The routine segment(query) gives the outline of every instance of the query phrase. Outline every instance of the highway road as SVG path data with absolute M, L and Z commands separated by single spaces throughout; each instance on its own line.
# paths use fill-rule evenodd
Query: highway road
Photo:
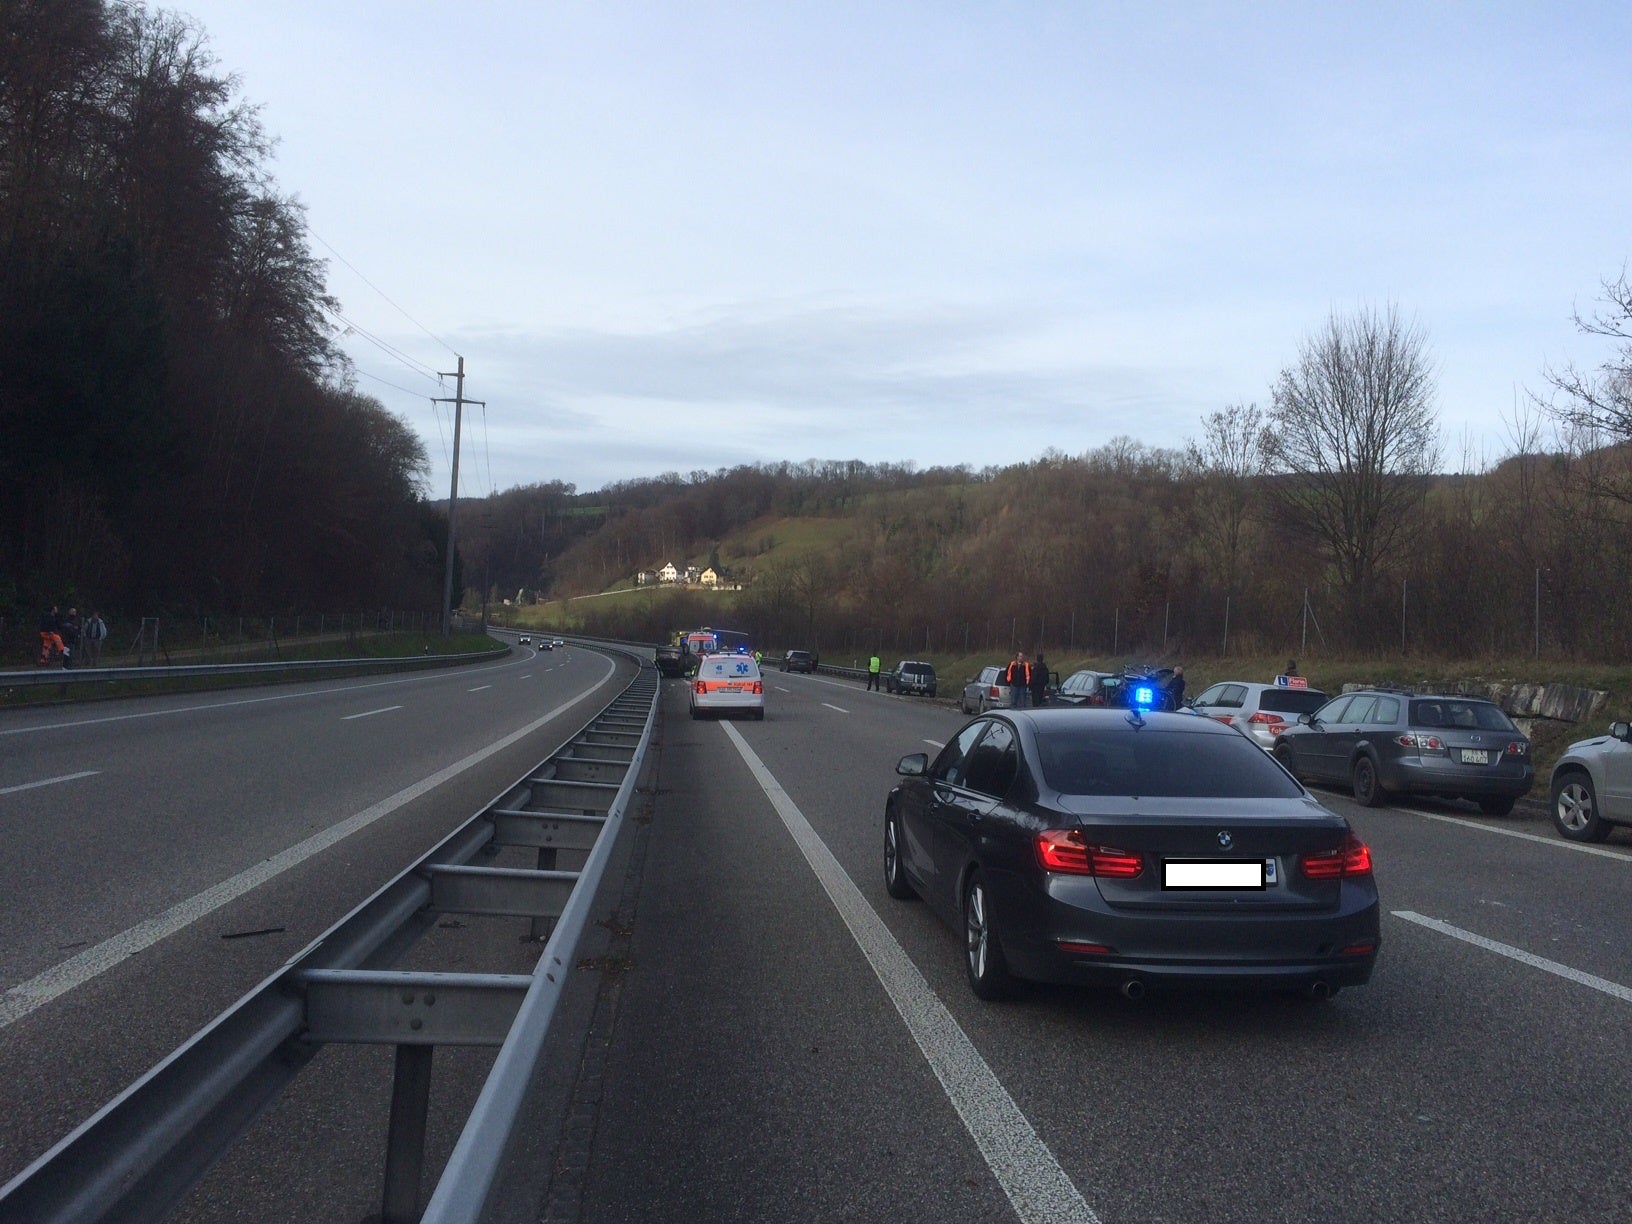
M 580 647 L 545 653 L 519 647 L 500 659 L 436 671 L 8 711 L 0 719 L 0 1180 L 4 1181 L 565 742 L 626 684 L 635 666 Z M 357 1069 L 342 1088 L 309 1092 L 294 1111 L 306 1119 L 257 1152 L 255 1168 L 234 1167 L 192 1206 L 199 1218 L 362 1218 L 376 1202 L 385 1113 L 367 1108 L 389 1093 L 390 1050 L 353 1047 L 319 1056 Z M 250 1210 L 256 1180 L 306 1190 L 259 1215 Z M 539 949 L 509 937 L 495 971 L 529 972 Z M 363 1168 L 375 1185 L 355 1190 L 353 1168 Z M 473 949 L 459 966 L 489 970 Z
M 593 1030 L 605 1049 L 586 1061 L 550 1165 L 555 1171 L 544 1220 L 988 1219 L 1141 1221 L 1306 1220 L 1625 1220 L 1632 1217 L 1632 1171 L 1621 1150 L 1632 1119 L 1632 959 L 1624 935 L 1632 916 L 1632 841 L 1622 832 L 1601 848 L 1565 844 L 1536 816 L 1489 819 L 1454 803 L 1370 810 L 1323 791 L 1373 848 L 1384 907 L 1384 948 L 1373 983 L 1323 1003 L 1281 997 L 1185 996 L 1130 1002 L 1115 994 L 1042 987 L 1017 1004 L 981 1004 L 963 982 L 959 939 L 917 903 L 890 900 L 881 883 L 881 813 L 898 757 L 945 741 L 963 720 L 946 706 L 868 693 L 855 683 L 771 673 L 765 723 L 690 723 L 681 681 L 668 684 L 656 817 L 643 831 L 623 900 L 625 969 L 607 979 Z
M 890 900 L 881 880 L 882 809 L 899 756 L 941 744 L 965 721 L 947 705 L 865 692 L 856 682 L 768 673 L 765 722 L 690 721 L 682 681 L 669 681 L 640 800 L 596 906 L 603 917 L 579 966 L 515 1163 L 525 1167 L 502 1219 L 610 1221 L 825 1220 L 1624 1220 L 1632 1217 L 1632 1173 L 1619 1148 L 1632 1120 L 1632 958 L 1622 934 L 1632 916 L 1632 835 L 1589 848 L 1564 843 L 1536 815 L 1489 819 L 1467 806 L 1430 803 L 1370 811 L 1320 791 L 1374 849 L 1385 943 L 1373 983 L 1323 1003 L 1279 997 L 1187 995 L 1130 1002 L 1114 994 L 1048 987 L 1000 1006 L 976 1001 L 964 982 L 959 938 L 917 903 Z M 358 815 L 411 796 L 327 848 L 0 1029 L 0 1177 L 139 1071 L 543 755 L 560 717 L 420 795 L 415 787 L 522 730 L 610 671 L 605 657 L 574 651 L 441 675 L 283 690 L 216 698 L 9 715 L 0 732 L 0 814 L 9 840 L 0 872 L 0 936 L 8 991 L 91 946 Z M 375 1206 L 389 1051 L 339 1050 L 325 1088 L 298 1083 L 186 1204 L 182 1219 L 365 1220 Z M 452 1091 L 433 1124 L 432 1153 L 445 1153 L 456 1108 L 483 1061 L 437 1054 Z M 522 972 L 534 945 L 468 950 L 474 968 Z M 26 791 L 9 788 L 93 769 L 103 772 Z

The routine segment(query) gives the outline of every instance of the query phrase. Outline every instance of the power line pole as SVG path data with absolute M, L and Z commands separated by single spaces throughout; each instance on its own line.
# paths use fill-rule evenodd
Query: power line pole
M 442 377 L 456 377 L 456 396 L 451 398 L 434 398 L 433 403 L 454 403 L 456 409 L 453 441 L 451 486 L 448 513 L 448 536 L 442 609 L 442 630 L 444 638 L 451 635 L 452 587 L 456 542 L 456 518 L 462 409 L 467 402 L 485 407 L 485 401 L 467 401 L 463 395 L 464 371 L 464 358 L 459 355 L 456 373 L 439 372 Z

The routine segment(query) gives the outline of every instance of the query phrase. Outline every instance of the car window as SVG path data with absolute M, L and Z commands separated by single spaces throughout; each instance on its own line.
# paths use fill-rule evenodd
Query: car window
M 1336 721 L 1343 725 L 1358 725 L 1371 721 L 1371 712 L 1375 706 L 1376 696 L 1362 694 L 1355 697 Z
M 954 785 L 962 785 L 966 772 L 966 759 L 970 750 L 985 729 L 986 721 L 976 721 L 968 726 L 944 748 L 937 758 L 930 772 L 931 779 Z
M 1018 770 L 1018 752 L 1012 729 L 1007 724 L 994 720 L 989 723 L 985 736 L 968 756 L 965 785 L 970 789 L 998 798 L 1005 796 L 1013 783 Z
M 1313 717 L 1324 723 L 1336 722 L 1340 720 L 1353 698 L 1348 695 L 1343 695 L 1328 703 L 1315 712 Z
M 1319 690 L 1282 688 L 1267 688 L 1260 693 L 1259 708 L 1266 711 L 1291 714 L 1314 713 L 1326 702 L 1326 694 Z
M 1038 732 L 1039 765 L 1046 785 L 1063 794 L 1101 796 L 1256 798 L 1294 798 L 1303 792 L 1267 754 L 1244 736 L 1185 732 L 1088 731 L 1074 728 Z
M 992 666 L 983 669 L 980 674 L 979 681 L 982 685 L 989 685 L 996 682 L 999 674 L 999 668 Z
M 1518 729 L 1502 710 L 1490 702 L 1443 698 L 1434 700 L 1412 701 L 1410 705 L 1411 725 L 1425 727 L 1490 730 L 1516 733 Z
M 1394 725 L 1399 719 L 1400 703 L 1399 699 L 1391 697 L 1379 697 L 1374 710 L 1369 720 L 1372 724 L 1387 725 Z
M 1229 684 L 1224 686 L 1223 694 L 1218 704 L 1227 708 L 1241 708 L 1244 702 L 1247 690 L 1245 685 L 1237 684 Z
M 1194 704 L 1198 706 L 1212 706 L 1218 704 L 1225 687 L 1221 684 L 1207 689 L 1194 699 Z

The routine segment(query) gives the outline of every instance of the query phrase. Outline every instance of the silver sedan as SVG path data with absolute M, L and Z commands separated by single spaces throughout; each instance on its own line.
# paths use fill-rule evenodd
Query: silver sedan
M 1615 824 L 1632 825 L 1632 723 L 1612 722 L 1607 735 L 1576 742 L 1566 749 L 1553 768 L 1550 791 L 1554 824 L 1566 839 L 1596 843 L 1605 839 Z

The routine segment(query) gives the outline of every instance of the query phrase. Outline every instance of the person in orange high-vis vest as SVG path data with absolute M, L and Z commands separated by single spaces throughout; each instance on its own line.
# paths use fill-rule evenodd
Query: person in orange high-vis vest
M 1023 652 L 1018 652 L 1005 670 L 1005 681 L 1010 689 L 1012 708 L 1023 708 L 1029 704 L 1032 669 Z

